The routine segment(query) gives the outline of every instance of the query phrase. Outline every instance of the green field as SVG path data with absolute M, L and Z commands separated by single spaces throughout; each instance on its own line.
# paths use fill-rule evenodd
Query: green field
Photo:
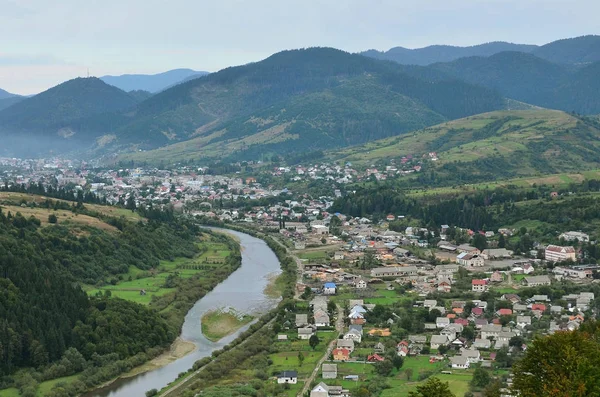
M 202 254 L 192 258 L 177 258 L 172 261 L 161 261 L 159 267 L 150 271 L 144 271 L 132 266 L 127 274 L 123 275 L 123 280 L 114 285 L 109 285 L 98 287 L 86 286 L 86 290 L 89 295 L 94 295 L 100 292 L 105 294 L 108 290 L 112 296 L 132 301 L 143 304 L 149 304 L 154 296 L 158 297 L 175 291 L 175 288 L 169 288 L 165 286 L 168 275 L 175 274 L 182 278 L 188 278 L 198 274 L 204 273 L 208 269 L 219 266 L 218 261 L 227 257 L 230 252 L 225 244 L 215 242 L 207 240 L 197 243 L 198 247 L 202 250 Z M 201 266 L 203 269 L 195 269 L 196 266 Z
M 36 397 L 42 397 L 46 395 L 51 391 L 53 387 L 60 383 L 70 383 L 78 379 L 80 375 L 76 375 L 68 376 L 50 380 L 40 383 L 36 393 Z M 11 388 L 7 389 L 0 390 L 0 397 L 20 397 L 20 394 L 17 388 Z
M 243 326 L 251 322 L 254 317 L 242 314 L 232 311 L 224 311 L 219 309 L 208 312 L 202 317 L 201 321 L 202 333 L 210 340 L 215 342 L 231 334 Z
M 20 397 L 20 394 L 17 388 L 7 388 L 9 389 L 4 389 L 0 390 L 0 397 Z

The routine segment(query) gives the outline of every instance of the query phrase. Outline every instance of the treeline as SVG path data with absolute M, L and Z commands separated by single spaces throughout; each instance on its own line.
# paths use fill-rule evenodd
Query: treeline
M 376 220 L 384 219 L 387 214 L 402 215 L 408 218 L 419 220 L 423 226 L 438 226 L 444 224 L 469 228 L 473 230 L 489 230 L 514 223 L 524 219 L 534 219 L 554 225 L 560 224 L 566 229 L 586 229 L 586 222 L 600 218 L 600 205 L 594 197 L 585 195 L 569 197 L 574 193 L 600 192 L 600 180 L 587 180 L 580 184 L 573 184 L 565 188 L 555 189 L 550 186 L 542 186 L 525 189 L 511 186 L 493 189 L 489 189 L 454 195 L 432 195 L 415 198 L 406 196 L 401 190 L 385 185 L 359 189 L 353 194 L 348 194 L 335 200 L 330 212 L 338 212 L 356 217 L 370 216 Z M 550 196 L 553 191 L 568 198 L 551 200 Z M 403 221 L 390 224 L 392 228 L 402 227 Z M 516 205 L 514 203 L 532 201 L 523 205 Z
M 62 187 L 54 186 L 51 184 L 45 185 L 41 183 L 32 183 L 28 185 L 23 184 L 15 185 L 9 185 L 6 180 L 0 188 L 0 192 L 9 192 L 31 194 L 40 195 L 62 200 L 86 203 L 95 204 L 106 204 L 106 199 L 100 197 L 89 191 L 76 190 L 74 186 L 70 187 L 68 186 Z

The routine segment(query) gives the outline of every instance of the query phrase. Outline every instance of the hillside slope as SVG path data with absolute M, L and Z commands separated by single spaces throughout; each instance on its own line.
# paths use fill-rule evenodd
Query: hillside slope
M 511 177 L 558 173 L 600 168 L 600 123 L 593 119 L 577 117 L 560 111 L 544 110 L 529 110 L 525 111 L 504 111 L 487 113 L 445 123 L 403 136 L 376 141 L 362 145 L 328 153 L 329 158 L 367 165 L 389 163 L 393 158 L 399 162 L 403 156 L 421 157 L 431 152 L 437 152 L 438 161 L 428 161 L 426 167 L 455 182 L 459 180 L 463 182 L 494 180 Z
M 284 51 L 257 63 L 231 68 L 176 86 L 157 95 L 140 104 L 130 122 L 115 132 L 118 143 L 135 145 L 144 150 L 191 139 L 190 143 L 178 145 L 192 156 L 206 156 L 219 157 L 223 155 L 250 155 L 257 152 L 304 150 L 326 147 L 339 147 L 398 134 L 442 121 L 503 107 L 503 100 L 496 92 L 457 81 L 451 78 L 432 81 L 405 73 L 401 66 L 327 48 L 313 48 L 304 50 Z M 148 153 L 135 156 L 151 158 L 157 153 Z
M 182 82 L 190 78 L 203 76 L 209 73 L 202 71 L 197 71 L 190 69 L 174 69 L 162 73 L 154 74 L 127 74 L 115 76 L 108 75 L 100 77 L 101 80 L 108 84 L 127 92 L 132 91 L 147 91 L 153 93 L 159 92 L 169 87 Z

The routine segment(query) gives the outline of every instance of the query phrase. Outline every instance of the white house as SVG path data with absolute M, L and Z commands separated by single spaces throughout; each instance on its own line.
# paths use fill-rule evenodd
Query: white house
M 325 283 L 324 286 L 323 293 L 326 295 L 334 295 L 336 292 L 336 284 L 334 283 L 328 282 L 330 283 Z
M 439 328 L 444 328 L 450 324 L 450 319 L 446 317 L 437 317 L 436 320 L 436 326 Z
M 297 380 L 298 376 L 297 371 L 283 371 L 283 372 L 279 374 L 277 380 L 278 384 L 286 384 L 284 383 L 292 384 L 296 384 L 298 379 Z
M 457 369 L 468 369 L 470 366 L 470 362 L 468 358 L 463 356 L 454 356 L 450 358 L 452 368 Z

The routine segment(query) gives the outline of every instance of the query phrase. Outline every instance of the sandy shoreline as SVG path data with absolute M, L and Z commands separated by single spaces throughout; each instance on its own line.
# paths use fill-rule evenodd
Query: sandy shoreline
M 197 348 L 193 342 L 183 340 L 179 336 L 173 343 L 168 351 L 165 352 L 151 360 L 135 368 L 120 377 L 125 378 L 131 377 L 150 371 L 161 368 L 193 352 Z

